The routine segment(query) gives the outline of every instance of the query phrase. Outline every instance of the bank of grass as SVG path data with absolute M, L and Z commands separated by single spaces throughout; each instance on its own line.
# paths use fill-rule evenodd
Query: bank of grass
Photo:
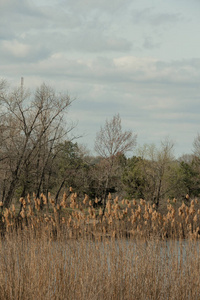
M 73 192 L 68 198 L 65 193 L 60 202 L 56 204 L 53 198 L 49 198 L 49 204 L 43 194 L 39 199 L 28 197 L 20 199 L 21 211 L 17 210 L 14 206 L 9 209 L 2 209 L 1 224 L 0 255 L 0 299 L 86 299 L 146 299 L 200 299 L 200 280 L 199 219 L 200 213 L 197 199 L 191 200 L 188 204 L 182 203 L 178 205 L 176 199 L 166 202 L 166 213 L 157 212 L 154 206 L 143 200 L 135 201 L 112 199 L 110 194 L 105 211 L 101 207 L 94 208 L 92 202 L 86 195 L 84 199 L 80 199 Z

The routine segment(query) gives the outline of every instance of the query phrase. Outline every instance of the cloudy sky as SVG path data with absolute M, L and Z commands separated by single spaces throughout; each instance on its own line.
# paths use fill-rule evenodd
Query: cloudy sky
M 35 88 L 44 82 L 52 86 L 58 91 L 67 91 L 75 100 L 70 108 L 69 117 L 78 122 L 76 133 L 84 136 L 78 141 L 84 144 L 93 151 L 96 133 L 104 123 L 106 119 L 111 119 L 117 112 L 121 116 L 123 128 L 131 130 L 138 135 L 137 142 L 140 147 L 145 143 L 153 143 L 157 145 L 167 136 L 175 142 L 175 155 L 179 156 L 185 153 L 191 153 L 193 141 L 200 129 L 200 0 L 194 0 L 111 0 L 0 0 L 0 78 L 6 79 L 13 85 L 20 85 L 20 79 L 23 75 L 25 87 Z

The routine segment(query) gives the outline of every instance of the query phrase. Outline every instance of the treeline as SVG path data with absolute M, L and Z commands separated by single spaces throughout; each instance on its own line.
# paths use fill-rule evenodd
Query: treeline
M 66 94 L 57 93 L 50 87 L 43 84 L 33 93 L 21 87 L 15 89 L 9 87 L 5 81 L 0 81 L 0 204 L 8 208 L 14 199 L 18 199 L 32 192 L 38 198 L 42 192 L 48 198 L 49 193 L 53 194 L 56 202 L 63 191 L 71 186 L 81 195 L 87 194 L 94 202 L 96 197 L 101 204 L 110 192 L 126 198 L 141 198 L 153 202 L 158 208 L 163 199 L 174 198 L 186 200 L 190 197 L 198 197 L 200 192 L 200 136 L 194 140 L 194 154 L 185 156 L 177 160 L 173 155 L 173 144 L 167 140 L 162 143 L 159 149 L 152 145 L 146 145 L 137 150 L 137 155 L 127 157 L 127 153 L 133 150 L 136 146 L 136 136 L 130 131 L 122 130 L 120 115 L 116 115 L 101 128 L 97 135 L 95 143 L 95 150 L 98 156 L 92 156 L 76 143 L 72 134 L 75 124 L 69 122 L 67 116 L 68 111 L 73 100 Z

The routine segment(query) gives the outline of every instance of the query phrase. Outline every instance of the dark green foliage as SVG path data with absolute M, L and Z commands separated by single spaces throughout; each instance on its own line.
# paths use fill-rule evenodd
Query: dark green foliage
M 180 164 L 180 170 L 182 173 L 182 178 L 183 184 L 186 190 L 187 194 L 188 194 L 193 197 L 198 197 L 200 193 L 200 185 L 199 170 L 198 170 L 200 163 L 198 159 L 193 159 L 191 163 L 189 163 L 182 161 Z
M 122 181 L 124 185 L 124 188 L 126 192 L 129 199 L 134 198 L 144 198 L 145 179 L 143 175 L 142 176 L 141 166 L 140 168 L 141 158 L 139 157 L 135 157 L 134 155 L 134 157 L 127 159 L 127 162 L 122 175 Z

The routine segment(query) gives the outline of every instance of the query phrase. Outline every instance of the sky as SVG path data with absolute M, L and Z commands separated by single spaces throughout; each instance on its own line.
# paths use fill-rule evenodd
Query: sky
M 24 87 L 34 89 L 44 83 L 53 87 L 58 92 L 67 92 L 73 100 L 67 117 L 78 124 L 73 134 L 81 137 L 76 142 L 83 144 L 93 153 L 96 134 L 104 124 L 119 112 L 121 118 L 123 130 L 130 130 L 137 135 L 137 146 L 153 143 L 157 145 L 167 137 L 174 142 L 174 153 L 176 157 L 186 154 L 192 153 L 194 140 L 200 130 L 200 0 L 151 0 L 33 0 L 0 0 L 0 79 L 6 79 L 11 85 L 16 86 L 20 85 L 22 76 L 24 80 Z

